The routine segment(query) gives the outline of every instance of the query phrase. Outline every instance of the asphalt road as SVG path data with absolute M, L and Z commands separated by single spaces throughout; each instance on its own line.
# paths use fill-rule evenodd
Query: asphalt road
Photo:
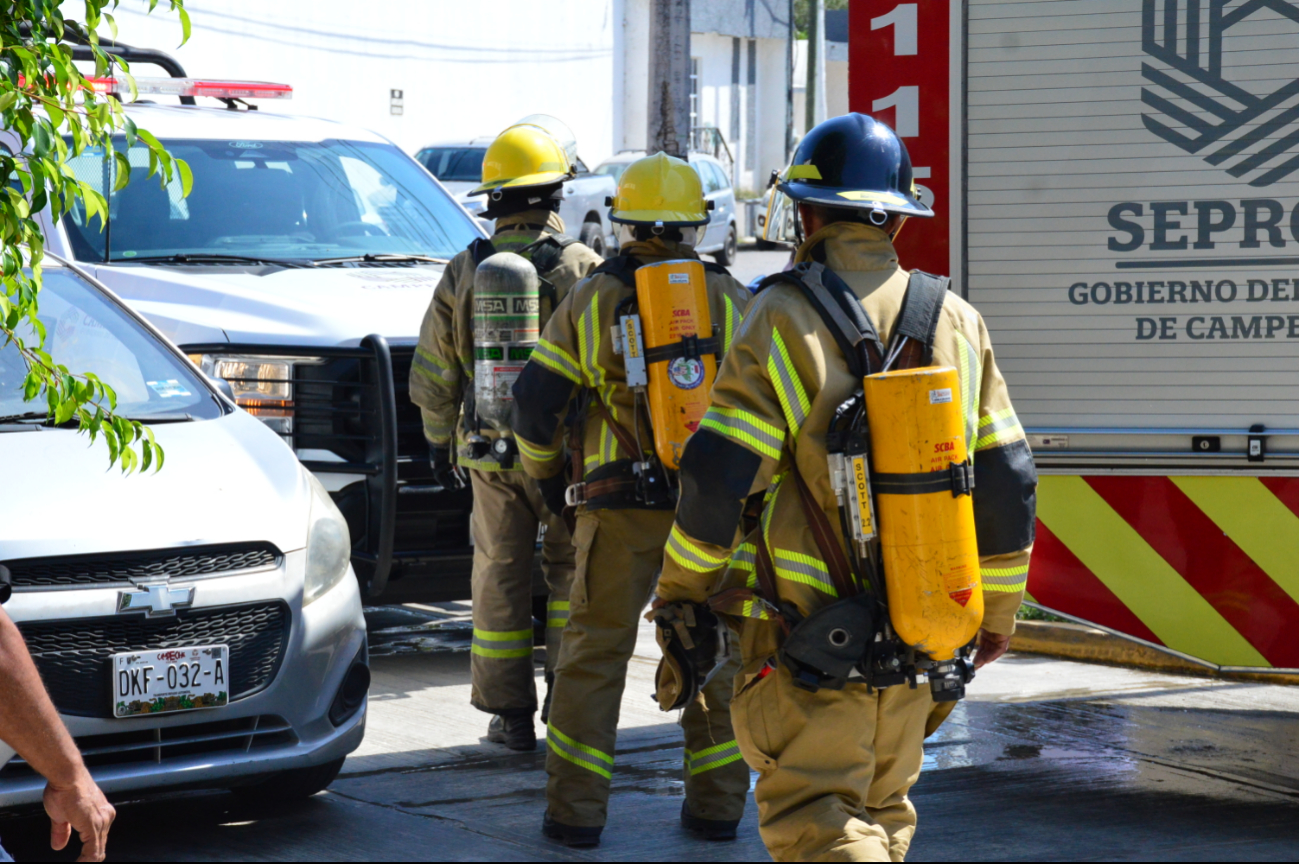
M 1013 655 L 981 672 L 966 700 L 928 745 L 925 771 L 913 794 L 921 822 L 910 860 L 1294 860 L 1299 853 L 1299 689 L 1182 677 Z M 329 791 L 307 801 L 254 810 L 224 792 L 161 795 L 121 802 L 109 849 L 111 860 L 493 860 L 766 860 L 751 806 L 737 843 L 709 844 L 686 837 L 679 829 L 681 743 L 674 716 L 661 714 L 649 698 L 656 648 L 646 627 L 630 669 L 606 840 L 598 850 L 574 853 L 545 841 L 539 831 L 544 804 L 544 753 L 516 754 L 483 741 L 487 718 L 469 707 L 466 607 L 451 604 L 440 612 L 408 610 L 373 619 L 374 675 L 367 740 Z M 20 861 L 50 858 L 42 818 L 0 820 L 0 836 Z

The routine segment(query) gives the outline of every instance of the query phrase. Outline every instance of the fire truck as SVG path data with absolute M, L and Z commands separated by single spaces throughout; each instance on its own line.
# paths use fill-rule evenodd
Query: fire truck
M 902 266 L 949 274 L 985 319 L 1040 472 L 1037 539 L 1027 586 L 1032 604 L 1218 669 L 1299 673 L 1299 335 L 1299 3 L 1291 0 L 1040 0 L 1036 2 L 852 0 L 849 105 L 890 123 L 903 137 L 939 217 L 900 235 Z

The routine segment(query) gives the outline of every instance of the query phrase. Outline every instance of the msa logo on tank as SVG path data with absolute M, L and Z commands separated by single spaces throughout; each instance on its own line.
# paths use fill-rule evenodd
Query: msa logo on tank
M 1145 127 L 1162 139 L 1259 188 L 1268 187 L 1299 171 L 1299 110 L 1293 100 L 1299 92 L 1299 50 L 1295 50 L 1293 72 L 1280 80 L 1258 75 L 1250 60 L 1251 39 L 1243 26 L 1250 19 L 1270 11 L 1292 23 L 1287 32 L 1299 25 L 1299 4 L 1290 0 L 1143 0 L 1142 47 L 1149 60 L 1142 65 L 1142 75 L 1149 85 L 1142 89 L 1142 103 L 1151 110 L 1142 117 Z

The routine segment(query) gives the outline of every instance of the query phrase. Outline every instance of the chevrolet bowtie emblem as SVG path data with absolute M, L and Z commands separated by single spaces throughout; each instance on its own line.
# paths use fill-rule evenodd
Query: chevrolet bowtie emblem
M 186 588 L 171 588 L 166 585 L 144 586 L 142 591 L 120 592 L 117 610 L 120 613 L 145 612 L 149 617 L 161 617 L 175 614 L 175 609 L 192 605 L 195 591 L 194 587 Z

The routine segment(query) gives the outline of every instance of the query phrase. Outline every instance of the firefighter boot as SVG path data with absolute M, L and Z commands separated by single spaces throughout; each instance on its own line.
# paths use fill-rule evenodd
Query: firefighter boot
M 490 722 L 488 729 L 488 742 L 502 744 L 515 751 L 535 751 L 537 744 L 535 729 L 531 713 L 526 715 L 495 715 Z
M 554 821 L 547 812 L 543 818 L 543 834 L 548 838 L 556 840 L 571 848 L 591 848 L 599 845 L 603 827 L 584 827 L 570 826 Z

